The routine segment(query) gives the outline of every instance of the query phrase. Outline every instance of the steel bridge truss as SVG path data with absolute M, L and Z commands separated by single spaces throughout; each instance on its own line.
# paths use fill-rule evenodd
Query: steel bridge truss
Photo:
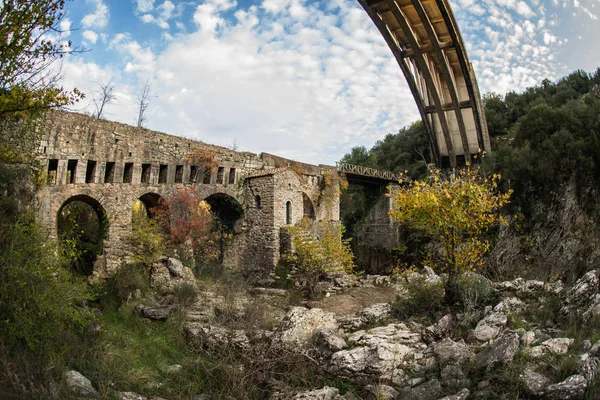
M 462 164 L 481 150 L 490 151 L 490 145 L 486 122 L 478 87 L 472 67 L 468 60 L 462 39 L 449 4 L 447 0 L 358 0 L 375 24 L 386 41 L 402 70 L 415 100 L 429 136 L 431 150 L 437 164 L 455 166 Z
M 401 174 L 396 174 L 392 172 L 379 170 L 372 168 L 361 166 L 340 162 L 336 162 L 337 171 L 346 174 L 354 175 L 358 175 L 371 178 L 375 178 L 379 180 L 397 183 L 401 178 Z

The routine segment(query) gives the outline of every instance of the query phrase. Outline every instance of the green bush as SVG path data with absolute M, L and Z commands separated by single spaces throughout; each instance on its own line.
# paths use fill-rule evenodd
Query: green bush
M 193 305 L 196 301 L 198 297 L 198 294 L 195 286 L 186 282 L 181 284 L 177 285 L 173 288 L 173 296 L 177 305 L 182 308 L 187 308 Z
M 455 288 L 454 290 L 457 296 L 458 305 L 463 313 L 468 313 L 484 307 L 488 305 L 493 305 L 499 300 L 497 295 L 494 291 L 491 282 L 486 278 L 477 274 L 465 274 L 458 276 L 454 283 Z
M 0 342 L 7 347 L 20 347 L 24 345 L 31 350 L 57 349 L 64 334 L 80 335 L 92 320 L 92 313 L 84 304 L 92 297 L 84 280 L 75 276 L 67 268 L 69 260 L 63 249 L 51 243 L 43 242 L 37 225 L 33 222 L 21 219 L 21 222 L 5 226 L 0 233 Z
M 435 318 L 438 313 L 443 310 L 445 306 L 444 299 L 444 286 L 442 282 L 433 283 L 428 281 L 425 277 L 414 277 L 406 281 L 407 294 L 403 296 L 398 296 L 392 305 L 393 313 L 399 318 L 403 319 L 416 316 Z
M 144 263 L 131 263 L 122 265 L 115 273 L 111 275 L 103 285 L 98 288 L 98 292 L 97 299 L 102 309 L 109 308 L 117 308 L 133 296 L 139 291 L 142 295 L 149 290 L 149 270 Z

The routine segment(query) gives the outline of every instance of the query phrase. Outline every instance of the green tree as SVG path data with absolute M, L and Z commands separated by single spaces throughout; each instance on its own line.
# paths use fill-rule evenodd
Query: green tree
M 324 278 L 329 274 L 344 272 L 351 272 L 353 268 L 353 256 L 348 240 L 342 239 L 343 229 L 342 224 L 326 223 L 321 223 L 315 226 L 306 217 L 298 224 L 288 228 L 292 238 L 293 253 L 287 256 L 287 260 L 291 267 L 291 275 L 303 284 L 307 298 L 314 298 L 316 294 L 316 286 L 320 279 Z
M 446 260 L 439 268 L 448 274 L 446 294 L 449 301 L 453 301 L 455 297 L 453 291 L 457 276 L 462 273 L 475 271 L 482 266 L 482 258 L 489 248 L 489 243 L 482 237 L 489 227 L 502 220 L 498 212 L 508 201 L 511 193 L 499 193 L 497 189 L 500 176 L 483 177 L 479 175 L 477 169 L 467 167 L 448 177 L 443 177 L 439 171 L 434 170 L 427 181 L 414 181 L 397 189 L 392 195 L 393 208 L 390 214 L 396 221 L 418 230 L 425 232 L 442 244 L 446 253 Z
M 74 51 L 70 42 L 65 43 L 61 40 L 59 24 L 64 15 L 65 0 L 2 0 L 0 8 L 0 119 L 9 114 L 18 114 L 70 105 L 82 98 L 83 94 L 76 89 L 68 91 L 61 87 L 56 87 L 58 74 L 50 68 L 55 61 Z

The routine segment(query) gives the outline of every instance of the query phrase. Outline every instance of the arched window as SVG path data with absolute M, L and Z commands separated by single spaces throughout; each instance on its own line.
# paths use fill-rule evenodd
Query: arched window
M 287 201 L 286 204 L 286 224 L 290 225 L 292 222 L 292 206 L 291 201 Z
M 260 195 L 256 195 L 255 198 L 255 206 L 257 209 L 261 209 L 261 199 Z

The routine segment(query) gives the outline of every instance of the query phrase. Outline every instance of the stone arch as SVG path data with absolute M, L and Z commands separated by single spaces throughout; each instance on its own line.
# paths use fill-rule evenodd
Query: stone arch
M 229 233 L 233 233 L 234 231 L 235 223 L 244 217 L 244 211 L 239 201 L 234 197 L 228 194 L 219 192 L 207 196 L 204 200 L 211 206 L 211 211 L 220 222 L 224 232 Z
M 305 217 L 313 221 L 316 220 L 316 217 L 314 205 L 312 201 L 309 196 L 305 193 L 303 191 L 302 195 L 303 199 L 303 217 Z
M 152 218 L 152 210 L 163 206 L 168 204 L 165 198 L 159 194 L 152 192 L 147 192 L 138 197 L 134 203 L 134 213 L 135 211 L 135 204 L 139 201 L 143 206 L 145 208 L 146 214 L 149 218 Z
M 95 264 L 98 257 L 104 254 L 104 242 L 108 235 L 109 224 L 107 218 L 107 214 L 105 209 L 99 201 L 93 197 L 83 194 L 78 194 L 68 198 L 62 203 L 57 212 L 56 217 L 56 230 L 59 241 L 69 240 L 72 244 L 79 255 L 71 260 L 71 266 L 74 271 L 86 275 L 90 275 L 93 273 Z

